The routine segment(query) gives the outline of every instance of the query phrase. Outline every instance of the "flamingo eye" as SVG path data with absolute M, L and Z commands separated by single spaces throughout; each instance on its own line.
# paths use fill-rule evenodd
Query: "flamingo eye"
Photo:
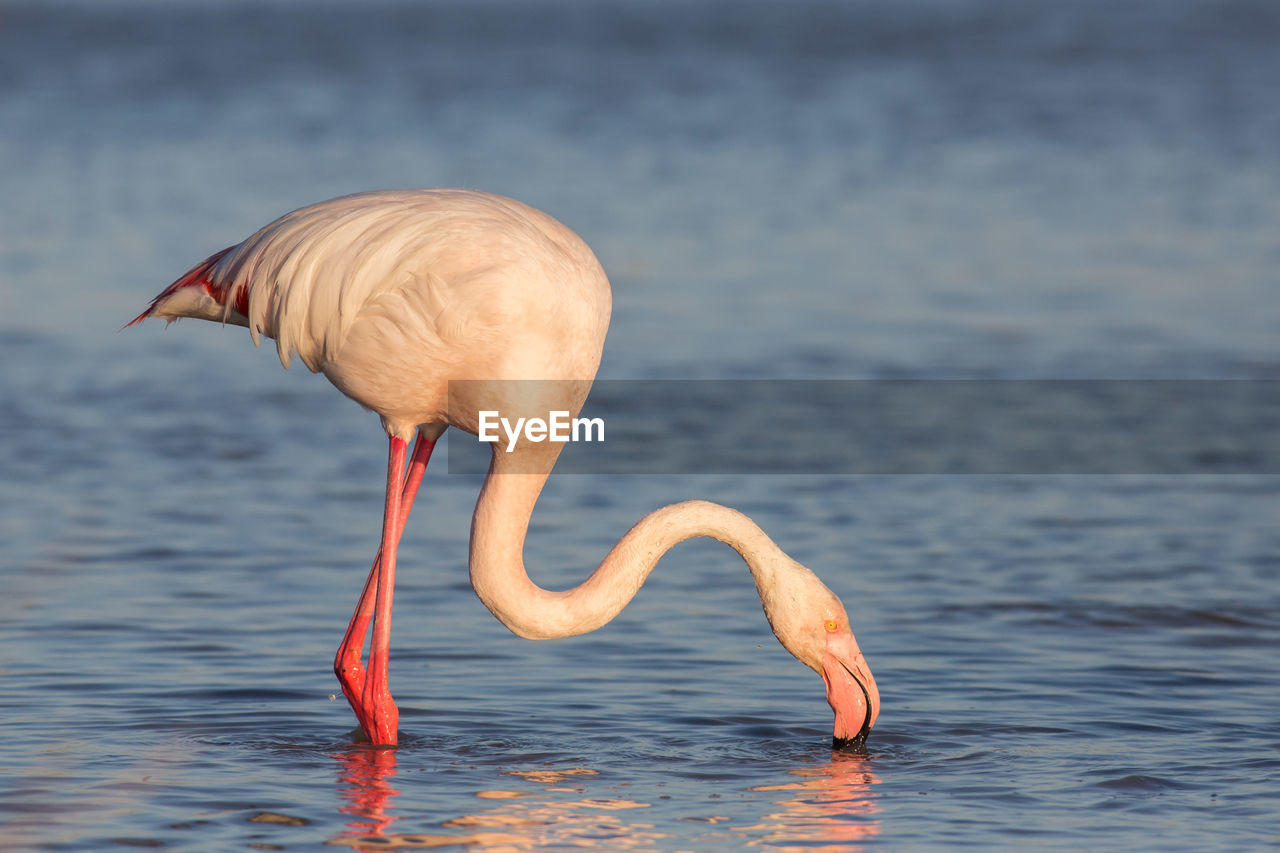
M 834 633 L 837 629 L 837 625 L 836 621 L 832 620 L 827 620 L 824 624 L 825 631 L 829 633 Z

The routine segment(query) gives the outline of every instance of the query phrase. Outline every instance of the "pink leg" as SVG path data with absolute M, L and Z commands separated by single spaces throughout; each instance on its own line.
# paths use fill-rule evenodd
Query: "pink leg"
M 367 676 L 361 660 L 365 639 L 379 593 L 383 549 L 376 556 L 343 640 L 336 654 L 334 668 L 344 694 L 353 709 L 362 728 L 373 739 L 373 726 L 365 711 L 363 700 Z M 390 507 L 393 491 L 399 487 L 399 506 L 393 542 L 398 542 L 406 523 L 427 464 L 436 441 L 418 433 L 408 471 L 401 482 L 399 473 L 403 463 L 403 442 L 398 442 L 401 446 L 399 460 L 394 458 L 394 440 L 388 471 L 388 507 Z M 384 548 L 387 534 L 387 519 L 384 518 Z M 389 594 L 388 590 L 388 618 L 381 621 L 389 625 Z M 391 573 L 393 579 L 394 569 L 393 563 Z
M 381 556 L 376 588 L 376 598 L 370 640 L 369 663 L 362 695 L 361 710 L 365 729 L 373 746 L 396 745 L 398 734 L 398 710 L 389 692 L 388 667 L 391 616 L 398 542 L 398 534 L 406 443 L 396 436 L 389 439 L 389 456 Z
M 378 551 L 358 602 L 357 607 L 335 658 L 334 668 L 343 691 L 358 717 L 366 672 L 361 661 L 365 639 L 374 610 L 376 582 L 382 552 Z M 401 514 L 398 536 L 402 534 L 421 480 L 436 442 L 418 434 L 401 497 Z

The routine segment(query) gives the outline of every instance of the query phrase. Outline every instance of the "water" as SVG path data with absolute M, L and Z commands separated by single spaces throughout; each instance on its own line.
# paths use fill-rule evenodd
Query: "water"
M 1280 834 L 1280 724 L 1276 724 L 1280 492 L 1274 476 L 1141 473 L 1086 476 L 571 475 L 552 480 L 535 514 L 526 559 L 543 586 L 574 585 L 633 521 L 658 504 L 697 495 L 741 507 L 843 596 L 882 690 L 883 710 L 866 756 L 832 754 L 821 682 L 776 645 L 740 562 L 715 542 L 679 545 L 619 619 L 585 638 L 538 644 L 512 638 L 470 594 L 463 563 L 475 477 L 433 470 L 403 545 L 391 666 L 404 740 L 396 752 L 360 748 L 328 665 L 376 544 L 384 451 L 375 420 L 303 370 L 286 373 L 239 330 L 198 323 L 115 331 L 178 272 L 289 208 L 341 193 L 382 186 L 479 185 L 550 209 L 594 245 L 615 284 L 615 314 L 601 375 L 610 379 L 875 378 L 1269 379 L 1277 376 L 1280 100 L 1280 16 L 1272 3 L 934 1 L 922 3 L 365 3 L 10 3 L 0 6 L 0 436 L 0 714 L 0 846 L 17 850 L 312 848 L 453 845 L 475 850 L 646 849 L 1267 849 Z M 755 430 L 767 454 L 772 423 Z

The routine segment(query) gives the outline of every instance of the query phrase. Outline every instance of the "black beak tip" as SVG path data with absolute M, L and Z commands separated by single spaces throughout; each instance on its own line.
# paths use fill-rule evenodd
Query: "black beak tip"
M 863 694 L 866 709 L 864 719 L 859 732 L 852 737 L 846 738 L 833 735 L 832 746 L 833 751 L 864 755 L 867 754 L 866 742 L 871 726 L 871 700 L 866 687 L 848 667 L 841 663 L 850 677 L 858 686 Z

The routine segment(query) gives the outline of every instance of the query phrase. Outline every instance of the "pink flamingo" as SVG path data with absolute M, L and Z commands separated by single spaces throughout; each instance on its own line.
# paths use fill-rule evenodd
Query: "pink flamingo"
M 272 222 L 241 243 L 210 256 L 168 287 L 134 320 L 189 317 L 247 326 L 254 343 L 273 337 L 285 368 L 295 353 L 312 372 L 321 372 L 343 393 L 379 415 L 390 442 L 381 546 L 335 659 L 335 673 L 363 731 L 374 745 L 396 745 L 399 713 L 388 688 L 388 653 L 397 546 L 435 441 L 450 426 L 476 434 L 478 411 L 578 413 L 597 370 L 611 311 L 611 291 L 605 273 L 584 240 L 548 215 L 506 197 L 464 190 L 415 190 L 360 193 L 303 207 Z M 774 634 L 790 653 L 823 676 L 834 715 L 833 746 L 860 746 L 879 714 L 878 688 L 851 631 L 843 603 L 810 570 L 789 557 L 748 517 L 725 506 L 697 500 L 668 505 L 647 515 L 624 536 L 583 583 L 567 591 L 546 591 L 528 579 L 522 555 L 530 515 L 562 444 L 522 442 L 511 453 L 497 445 L 473 514 L 469 558 L 470 580 L 481 601 L 512 633 L 534 640 L 586 634 L 608 622 L 630 602 L 664 551 L 689 537 L 708 536 L 730 545 L 747 563 Z M 367 633 L 371 637 L 367 672 L 361 662 Z M 416 441 L 406 470 L 407 444 L 416 433 Z

